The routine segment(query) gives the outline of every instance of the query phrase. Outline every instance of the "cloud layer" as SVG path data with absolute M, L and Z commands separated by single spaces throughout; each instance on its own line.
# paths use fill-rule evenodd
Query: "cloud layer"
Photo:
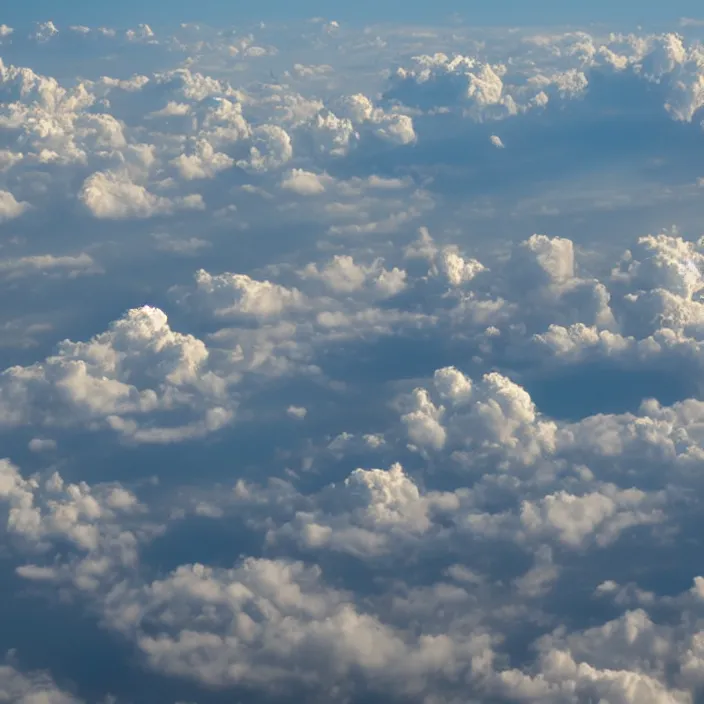
M 184 24 L 172 32 L 144 24 L 123 29 L 65 26 L 58 19 L 27 30 L 0 25 L 0 286 L 8 303 L 0 321 L 0 515 L 5 663 L 0 669 L 0 701 L 31 703 L 149 702 L 502 703 L 697 704 L 704 684 L 704 578 L 700 569 L 704 400 L 704 239 L 700 239 L 703 57 L 695 24 L 656 33 L 547 32 L 371 25 L 362 30 L 330 20 L 229 29 Z M 27 646 L 48 639 L 33 610 L 44 608 L 91 634 L 65 643 L 66 654 Z M 111 657 L 98 684 L 90 671 L 98 644 Z

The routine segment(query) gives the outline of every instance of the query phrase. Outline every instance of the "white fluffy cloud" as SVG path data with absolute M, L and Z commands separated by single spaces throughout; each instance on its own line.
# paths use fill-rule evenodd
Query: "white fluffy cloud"
M 369 287 L 380 297 L 392 296 L 402 291 L 406 285 L 406 272 L 396 267 L 391 270 L 384 269 L 382 260 L 375 260 L 369 267 L 355 263 L 353 258 L 347 255 L 337 255 L 320 270 L 316 264 L 311 264 L 301 273 L 305 278 L 319 279 L 331 290 L 338 293 L 351 293 Z
M 556 426 L 551 420 L 542 420 L 529 395 L 519 386 L 506 377 L 496 373 L 486 374 L 477 386 L 455 368 L 437 370 L 434 376 L 434 394 L 437 400 L 424 388 L 417 388 L 408 400 L 409 410 L 402 417 L 410 441 L 421 449 L 426 447 L 441 451 L 449 441 L 458 447 L 469 446 L 476 453 L 497 451 L 530 463 L 539 454 L 551 451 L 555 443 Z
M 25 202 L 18 202 L 10 192 L 6 191 L 0 191 L 0 223 L 16 218 L 23 214 L 28 209 L 29 204 Z
M 51 567 L 29 564 L 18 567 L 17 572 L 20 576 L 30 580 L 61 582 L 68 577 L 79 590 L 93 591 L 102 586 L 104 580 L 112 580 L 115 571 L 135 564 L 137 537 L 122 523 L 125 517 L 144 510 L 133 494 L 120 486 L 100 486 L 93 488 L 84 483 L 67 484 L 57 472 L 42 482 L 33 477 L 26 480 L 10 462 L 3 460 L 0 464 L 0 499 L 4 504 L 6 519 L 5 529 L 12 538 L 22 541 L 32 552 L 44 550 L 53 543 L 65 541 L 76 551 L 76 560 L 67 571 L 57 564 Z
M 262 125 L 255 129 L 253 135 L 253 145 L 250 149 L 249 159 L 239 161 L 237 166 L 256 172 L 264 171 L 281 167 L 291 160 L 293 156 L 293 148 L 290 135 L 282 128 L 276 125 Z
M 123 318 L 113 323 L 109 330 L 86 342 L 65 341 L 59 345 L 56 355 L 27 367 L 16 366 L 5 369 L 0 378 L 0 422 L 7 427 L 30 425 L 50 427 L 109 427 L 138 442 L 165 442 L 207 434 L 229 423 L 233 415 L 225 381 L 208 369 L 208 349 L 198 338 L 172 331 L 162 310 L 145 306 L 128 312 Z M 163 427 L 150 425 L 145 428 L 140 421 L 145 415 L 184 411 L 189 422 L 182 425 Z
M 192 678 L 211 685 L 243 684 L 281 696 L 285 692 L 326 692 L 328 696 L 344 695 L 354 688 L 353 680 L 361 674 L 375 690 L 399 689 L 409 696 L 416 696 L 434 676 L 438 666 L 452 652 L 455 661 L 446 674 L 454 678 L 485 656 L 486 642 L 480 635 L 455 643 L 443 636 L 426 635 L 416 643 L 406 643 L 402 635 L 355 607 L 348 594 L 325 586 L 318 569 L 292 562 L 251 559 L 230 570 L 217 570 L 200 565 L 184 565 L 167 577 L 123 598 L 108 615 L 114 626 L 125 632 L 135 631 L 139 647 L 151 665 L 162 672 Z M 155 638 L 148 632 L 167 627 L 174 635 Z M 196 630 L 191 625 L 195 617 L 200 622 Z
M 201 195 L 184 196 L 174 199 L 156 195 L 150 192 L 143 186 L 133 182 L 127 174 L 98 172 L 89 177 L 84 183 L 79 196 L 92 215 L 102 219 L 147 218 L 157 215 L 171 214 L 178 210 L 201 210 L 205 207 Z M 193 178 L 193 171 L 189 171 L 189 178 Z M 201 173 L 207 174 L 201 167 Z
M 215 317 L 248 316 L 266 318 L 279 316 L 285 312 L 305 309 L 307 305 L 306 297 L 296 289 L 291 289 L 266 281 L 258 281 L 246 275 L 226 273 L 217 275 L 212 275 L 204 270 L 199 270 L 195 276 L 195 283 L 193 289 L 184 291 L 174 290 L 174 295 L 185 304 L 210 311 Z
M 325 191 L 325 182 L 327 179 L 316 174 L 302 169 L 293 169 L 284 179 L 281 184 L 282 188 L 293 192 L 298 195 L 319 195 Z
M 171 162 L 178 170 L 181 176 L 186 180 L 212 178 L 219 172 L 234 166 L 234 159 L 223 153 L 217 153 L 208 141 L 200 141 L 195 144 L 192 154 L 181 154 Z

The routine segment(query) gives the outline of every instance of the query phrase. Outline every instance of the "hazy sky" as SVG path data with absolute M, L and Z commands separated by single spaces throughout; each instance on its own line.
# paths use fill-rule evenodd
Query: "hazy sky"
M 229 22 L 265 20 L 269 21 L 299 19 L 314 16 L 324 16 L 357 23 L 392 22 L 436 22 L 457 13 L 466 21 L 481 24 L 516 25 L 540 25 L 603 22 L 637 24 L 669 21 L 673 22 L 682 17 L 696 18 L 703 15 L 701 4 L 693 0 L 678 0 L 666 3 L 644 3 L 628 0 L 617 2 L 594 0 L 590 2 L 566 2 L 562 0 L 497 0 L 490 2 L 467 0 L 444 0 L 440 2 L 394 2 L 390 0 L 361 0 L 351 3 L 331 4 L 322 0 L 304 0 L 300 2 L 288 2 L 284 0 L 266 0 L 254 3 L 235 3 L 224 0 L 174 0 L 170 2 L 159 0 L 126 0 L 114 3 L 77 0 L 59 5 L 52 0 L 30 0 L 25 3 L 9 3 L 3 10 L 3 21 L 13 23 L 44 20 L 48 18 L 74 23 L 99 23 L 123 25 L 145 22 L 176 23 L 184 21 Z

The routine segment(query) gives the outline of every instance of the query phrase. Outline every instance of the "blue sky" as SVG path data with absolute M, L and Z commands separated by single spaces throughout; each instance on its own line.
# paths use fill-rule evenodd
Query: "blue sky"
M 284 0 L 269 0 L 253 3 L 229 2 L 225 0 L 171 0 L 125 0 L 121 2 L 94 2 L 90 0 L 74 0 L 60 4 L 52 0 L 31 0 L 25 3 L 6 3 L 1 13 L 3 22 L 20 23 L 51 18 L 56 22 L 69 23 L 128 25 L 140 22 L 163 22 L 201 21 L 217 23 L 259 20 L 298 19 L 314 16 L 323 16 L 358 23 L 383 22 L 434 22 L 458 13 L 468 21 L 480 24 L 539 25 L 571 23 L 612 22 L 635 24 L 673 21 L 683 17 L 696 17 L 702 15 L 701 3 L 694 0 L 681 0 L 665 3 L 645 3 L 634 0 L 613 1 L 569 2 L 562 0 L 496 0 L 492 2 L 465 0 L 446 0 L 442 2 L 422 2 L 418 0 L 402 3 L 391 0 L 361 0 L 350 3 L 332 3 L 321 0 L 305 0 L 301 3 Z

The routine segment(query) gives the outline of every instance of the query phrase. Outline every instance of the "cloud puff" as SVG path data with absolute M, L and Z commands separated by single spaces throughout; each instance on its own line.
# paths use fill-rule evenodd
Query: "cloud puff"
M 81 700 L 58 688 L 49 675 L 35 672 L 29 673 L 23 673 L 19 671 L 12 665 L 2 665 L 0 669 L 0 691 L 7 700 L 23 704 L 31 704 L 35 702 L 46 702 L 46 704 L 80 704 Z
M 369 287 L 380 297 L 388 297 L 393 296 L 403 291 L 406 285 L 406 272 L 396 267 L 391 270 L 384 269 L 382 260 L 375 260 L 370 266 L 358 265 L 349 255 L 337 255 L 320 270 L 316 264 L 309 264 L 301 274 L 308 279 L 319 279 L 331 290 L 338 293 L 351 293 Z
M 641 36 L 613 34 L 606 38 L 598 38 L 583 32 L 568 32 L 560 35 L 536 35 L 523 38 L 525 43 L 529 43 L 545 51 L 545 63 L 538 67 L 534 61 L 512 57 L 506 63 L 489 63 L 478 58 L 457 53 L 452 56 L 441 52 L 414 56 L 411 63 L 397 68 L 391 75 L 385 98 L 428 111 L 460 110 L 463 115 L 479 121 L 502 119 L 547 106 L 551 102 L 584 97 L 594 75 L 598 80 L 605 74 L 627 74 L 636 80 L 660 84 L 664 89 L 665 99 L 662 106 L 675 120 L 690 122 L 700 108 L 701 51 L 696 44 L 689 44 L 679 35 L 670 33 Z M 559 57 L 562 65 L 554 66 L 555 57 Z
M 51 20 L 41 23 L 37 23 L 37 28 L 32 37 L 39 42 L 44 42 L 48 41 L 60 33 L 59 31 L 52 21 Z
M 433 275 L 442 277 L 452 286 L 457 287 L 472 280 L 480 273 L 487 268 L 476 259 L 463 257 L 457 245 L 447 245 L 441 248 L 436 245 L 427 228 L 423 227 L 419 230 L 418 240 L 405 249 L 405 258 L 410 259 L 419 259 L 426 260 L 430 266 L 429 272 Z
M 193 678 L 210 685 L 243 684 L 281 696 L 285 691 L 327 692 L 329 697 L 353 689 L 356 676 L 363 675 L 374 689 L 384 691 L 391 686 L 413 696 L 420 692 L 449 653 L 455 651 L 454 677 L 485 651 L 487 642 L 479 635 L 456 644 L 444 636 L 427 635 L 415 644 L 406 643 L 401 635 L 355 607 L 346 593 L 325 586 L 318 569 L 291 562 L 250 559 L 230 570 L 217 570 L 200 565 L 184 565 L 168 577 L 124 597 L 107 616 L 123 632 L 135 631 L 139 646 L 151 665 L 162 672 Z M 167 627 L 173 635 L 150 636 L 148 632 Z M 194 630 L 190 624 L 199 613 L 200 626 Z
M 81 190 L 79 197 L 93 216 L 103 219 L 147 218 L 159 215 L 171 214 L 178 210 L 201 210 L 205 207 L 201 196 L 197 194 L 173 199 L 153 194 L 144 187 L 133 182 L 126 174 L 98 172 L 86 179 Z
M 223 153 L 215 152 L 214 148 L 208 141 L 200 141 L 196 143 L 192 154 L 182 154 L 172 160 L 172 164 L 177 168 L 182 178 L 189 180 L 208 178 L 212 178 L 218 173 L 233 166 L 235 160 Z
M 596 534 L 596 539 L 599 544 L 607 544 L 622 531 L 639 524 L 658 523 L 664 519 L 664 514 L 657 507 L 657 500 L 654 507 L 646 494 L 635 489 L 623 491 L 607 486 L 603 493 L 597 492 L 579 497 L 563 492 L 547 496 L 537 505 L 530 502 L 524 502 L 521 512 L 521 521 L 529 533 L 555 532 L 560 542 L 572 546 L 581 546 L 587 536 Z
M 698 366 L 701 358 L 700 343 L 702 336 L 702 305 L 697 297 L 702 285 L 700 244 L 667 234 L 640 238 L 633 250 L 627 250 L 613 271 L 607 285 L 612 294 L 602 298 L 604 303 L 609 302 L 609 316 L 601 315 L 596 324 L 574 323 L 570 325 L 551 324 L 545 332 L 537 334 L 534 339 L 542 349 L 550 348 L 552 354 L 565 360 L 590 359 L 609 357 L 646 365 L 650 363 L 667 364 L 672 361 Z
M 300 195 L 319 195 L 325 191 L 325 181 L 328 180 L 312 172 L 309 172 L 302 169 L 293 169 L 288 176 L 286 176 L 282 182 L 281 187 Z
M 503 64 L 490 64 L 471 57 L 458 54 L 452 57 L 442 53 L 416 55 L 409 67 L 400 66 L 392 75 L 385 98 L 430 111 L 442 109 L 461 107 L 465 114 L 479 120 L 506 118 L 536 106 L 541 107 L 547 103 L 547 96 L 544 89 L 552 83 L 559 83 L 561 76 L 534 84 L 524 98 L 516 87 L 506 83 L 507 67 Z M 584 80 L 568 87 L 571 92 L 580 93 L 588 83 Z
M 541 419 L 529 395 L 519 386 L 507 378 L 497 373 L 486 374 L 477 386 L 455 368 L 445 368 L 435 372 L 433 393 L 424 388 L 417 388 L 408 400 L 408 410 L 402 417 L 410 442 L 419 448 L 442 450 L 448 442 L 462 446 L 471 446 L 474 453 L 497 451 L 529 463 L 543 452 L 549 453 L 554 448 L 556 427 L 552 421 Z
M 253 136 L 253 145 L 250 149 L 249 158 L 238 162 L 238 166 L 256 172 L 264 171 L 281 167 L 291 160 L 293 156 L 293 148 L 290 135 L 282 128 L 276 125 L 262 125 L 254 129 Z
M 66 484 L 59 474 L 55 473 L 42 483 L 35 478 L 25 479 L 9 461 L 3 459 L 0 469 L 2 479 L 0 497 L 7 506 L 7 518 L 6 529 L 10 535 L 22 541 L 35 551 L 61 539 L 66 541 L 83 556 L 72 577 L 78 589 L 93 590 L 99 586 L 101 577 L 110 578 L 114 560 L 120 566 L 131 565 L 136 558 L 135 537 L 120 526 L 120 517 L 135 512 L 139 513 L 143 509 L 133 494 L 119 486 L 102 486 L 94 489 L 85 484 Z M 61 578 L 61 571 L 29 565 L 18 568 L 18 573 L 28 579 L 49 580 Z
M 25 202 L 18 202 L 10 192 L 6 191 L 0 191 L 0 223 L 14 219 L 18 217 L 28 210 L 29 204 Z
M 286 311 L 304 310 L 308 305 L 306 298 L 298 289 L 291 289 L 266 281 L 258 281 L 246 275 L 226 273 L 217 275 L 212 275 L 204 270 L 196 272 L 193 290 L 184 290 L 174 289 L 173 294 L 185 305 L 198 307 L 207 310 L 216 317 L 247 316 L 266 318 L 278 316 Z
M 378 107 L 364 94 L 354 94 L 340 101 L 339 113 L 361 129 L 370 128 L 376 136 L 385 141 L 398 145 L 407 145 L 415 142 L 416 138 L 412 118 L 407 115 L 395 113 L 388 114 Z
M 226 382 L 208 368 L 208 350 L 198 338 L 172 331 L 162 310 L 146 306 L 130 311 L 103 333 L 86 342 L 65 341 L 58 346 L 57 354 L 31 366 L 7 368 L 0 377 L 0 419 L 6 427 L 29 425 L 52 427 L 109 427 L 138 442 L 168 442 L 206 434 L 222 427 L 231 421 L 232 409 L 226 391 Z M 179 411 L 191 416 L 190 423 L 169 427 L 142 426 L 139 419 L 145 415 Z

